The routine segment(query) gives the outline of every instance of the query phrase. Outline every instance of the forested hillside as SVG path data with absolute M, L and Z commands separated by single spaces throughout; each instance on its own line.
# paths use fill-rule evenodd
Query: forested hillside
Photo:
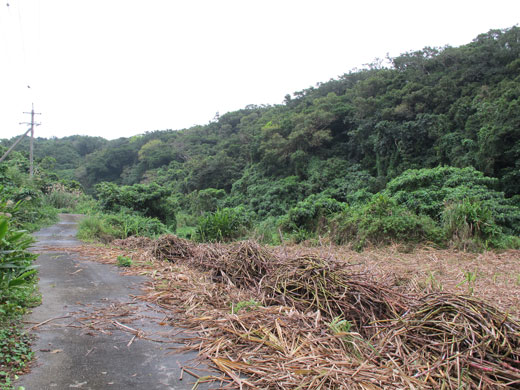
M 393 240 L 399 240 L 413 232 L 419 235 L 416 240 L 445 241 L 446 235 L 460 234 L 460 227 L 448 232 L 449 214 L 472 210 L 477 213 L 467 229 L 479 231 L 480 238 L 487 242 L 499 233 L 518 235 L 520 218 L 519 204 L 520 184 L 520 27 L 482 33 L 470 43 L 461 47 L 427 48 L 392 58 L 390 66 L 372 65 L 285 97 L 284 104 L 269 106 L 248 106 L 241 110 L 228 113 L 208 124 L 177 131 L 156 131 L 137 136 L 110 141 L 98 138 L 74 136 L 61 139 L 37 139 L 36 152 L 42 164 L 51 165 L 59 176 L 78 180 L 87 192 L 98 195 L 106 211 L 115 212 L 130 208 L 150 217 L 157 217 L 172 227 L 173 215 L 182 216 L 181 225 L 195 225 L 194 217 L 228 209 L 228 218 L 239 215 L 237 223 L 248 231 L 254 221 L 257 234 L 275 237 L 278 227 L 305 240 L 314 233 L 330 233 L 339 243 L 354 238 L 362 244 L 381 240 L 369 233 L 370 229 L 382 229 Z M 400 215 L 407 227 L 375 227 L 363 218 L 376 208 L 375 215 Z M 358 231 L 364 223 L 373 227 L 363 232 Z M 153 211 L 150 203 L 163 205 Z M 13 139 L 1 142 L 6 148 Z M 111 182 L 125 187 L 119 187 L 100 182 Z M 198 221 L 199 235 L 204 221 Z

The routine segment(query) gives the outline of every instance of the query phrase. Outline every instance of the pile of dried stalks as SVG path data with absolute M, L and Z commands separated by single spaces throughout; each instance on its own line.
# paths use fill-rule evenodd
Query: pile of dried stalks
M 505 313 L 474 298 L 442 293 L 426 295 L 405 296 L 394 286 L 375 279 L 370 273 L 357 271 L 346 262 L 309 255 L 295 255 L 277 254 L 250 241 L 227 245 L 213 244 L 195 245 L 170 236 L 155 242 L 157 258 L 171 261 L 182 260 L 183 275 L 194 275 L 184 279 L 158 272 L 171 288 L 149 294 L 149 301 L 155 301 L 179 314 L 173 323 L 195 330 L 196 336 L 184 340 L 186 348 L 199 351 L 201 357 L 208 358 L 222 375 L 213 378 L 227 384 L 228 388 L 305 389 L 487 389 L 520 388 L 520 324 Z M 239 311 L 234 310 L 239 302 L 250 302 Z
M 419 303 L 411 307 L 406 314 L 389 322 L 381 335 L 381 356 L 390 358 L 398 362 L 406 374 L 418 378 L 422 378 L 436 388 L 461 388 L 462 383 L 466 389 L 469 383 L 477 388 L 512 387 L 520 387 L 520 323 L 497 309 L 474 298 L 442 293 L 436 293 L 421 298 Z
M 180 238 L 174 235 L 164 235 L 153 241 L 153 244 L 150 248 L 152 255 L 159 260 L 166 260 L 172 262 L 188 259 L 193 257 L 195 244 L 188 240 Z
M 257 288 L 272 269 L 275 263 L 273 255 L 265 248 L 253 241 L 243 241 L 227 245 L 199 245 L 194 258 L 194 264 L 202 269 L 210 272 L 214 280 L 219 281 L 228 282 L 238 287 L 247 288 Z
M 127 249 L 138 249 L 150 247 L 154 244 L 154 240 L 150 238 L 146 237 L 138 236 L 132 236 L 125 239 L 117 239 L 112 241 L 110 245 L 118 246 Z
M 392 364 L 386 365 L 375 364 L 365 358 L 372 353 L 372 347 L 356 333 L 332 334 L 328 326 L 317 313 L 304 314 L 289 307 L 272 306 L 257 308 L 251 311 L 242 311 L 237 314 L 209 313 L 205 317 L 181 319 L 181 325 L 197 329 L 199 336 L 184 339 L 185 345 L 184 350 L 198 351 L 202 355 L 208 357 L 215 367 L 226 375 L 214 379 L 228 382 L 229 388 L 280 389 L 355 389 L 410 388 L 410 383 L 421 389 L 421 381 L 396 371 Z
M 365 335 L 367 331 L 366 327 L 377 320 L 393 318 L 408 307 L 407 298 L 396 291 L 378 283 L 369 275 L 365 273 L 349 273 L 349 264 L 333 259 L 326 260 L 316 256 L 308 255 L 294 258 L 287 258 L 279 261 L 273 272 L 267 280 L 265 289 L 268 296 L 285 305 L 290 305 L 303 312 L 319 310 L 329 321 L 335 318 L 346 319 L 355 325 L 356 329 Z

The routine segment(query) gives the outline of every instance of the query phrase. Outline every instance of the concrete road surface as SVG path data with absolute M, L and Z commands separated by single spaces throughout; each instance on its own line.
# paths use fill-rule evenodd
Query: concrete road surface
M 27 319 L 28 327 L 34 326 L 50 319 L 51 321 L 35 327 L 36 338 L 33 349 L 37 355 L 30 373 L 21 377 L 15 386 L 24 386 L 26 390 L 73 389 L 94 390 L 117 389 L 191 389 L 197 380 L 185 372 L 181 381 L 181 365 L 195 356 L 191 354 L 173 354 L 170 348 L 176 344 L 152 341 L 139 337 L 135 337 L 131 330 L 137 330 L 147 338 L 168 341 L 168 335 L 178 331 L 164 324 L 165 313 L 158 308 L 132 299 L 131 294 L 139 294 L 139 285 L 145 281 L 142 277 L 121 275 L 117 267 L 85 260 L 76 254 L 66 252 L 66 247 L 82 245 L 75 238 L 79 215 L 62 215 L 59 223 L 35 234 L 37 241 L 33 249 L 41 254 L 36 263 L 40 265 L 39 275 L 40 279 L 39 286 L 43 301 L 42 305 L 34 309 Z M 214 383 L 211 388 L 219 387 Z

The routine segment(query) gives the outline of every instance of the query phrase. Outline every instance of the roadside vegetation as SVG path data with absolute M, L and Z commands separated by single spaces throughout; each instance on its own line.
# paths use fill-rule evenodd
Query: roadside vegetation
M 27 369 L 27 365 L 31 358 L 30 337 L 24 333 L 21 320 L 27 309 L 36 306 L 40 303 L 40 297 L 36 288 L 37 278 L 37 268 L 33 263 L 38 256 L 29 252 L 29 248 L 33 241 L 29 233 L 56 221 L 58 211 L 72 211 L 83 197 L 78 183 L 67 181 L 59 182 L 53 173 L 39 169 L 32 179 L 28 174 L 28 158 L 19 152 L 13 152 L 6 161 L 0 163 L 0 389 L 5 390 L 11 389 L 13 381 L 17 375 Z

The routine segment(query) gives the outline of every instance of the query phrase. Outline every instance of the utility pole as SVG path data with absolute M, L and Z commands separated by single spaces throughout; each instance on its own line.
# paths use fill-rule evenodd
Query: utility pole
M 24 122 L 19 124 L 27 124 L 31 126 L 24 134 L 20 136 L 18 140 L 8 149 L 0 159 L 1 163 L 10 153 L 22 140 L 29 132 L 31 132 L 30 149 L 30 176 L 32 177 L 34 172 L 33 165 L 33 149 L 34 131 L 34 127 L 41 124 L 34 122 L 34 115 L 41 115 L 41 113 L 34 113 L 34 104 L 32 104 L 32 108 L 31 112 L 24 112 L 24 114 L 31 114 L 31 122 Z
M 31 112 L 24 112 L 24 114 L 30 114 L 31 116 L 31 121 L 30 123 L 26 122 L 19 123 L 22 124 L 27 124 L 31 126 L 29 130 L 30 130 L 31 134 L 30 143 L 30 177 L 32 178 L 34 173 L 33 162 L 33 154 L 34 146 L 33 148 L 34 136 L 34 127 L 40 125 L 40 123 L 35 123 L 34 120 L 34 116 L 37 115 L 41 115 L 41 113 L 35 113 L 34 110 L 34 104 L 33 102 Z

